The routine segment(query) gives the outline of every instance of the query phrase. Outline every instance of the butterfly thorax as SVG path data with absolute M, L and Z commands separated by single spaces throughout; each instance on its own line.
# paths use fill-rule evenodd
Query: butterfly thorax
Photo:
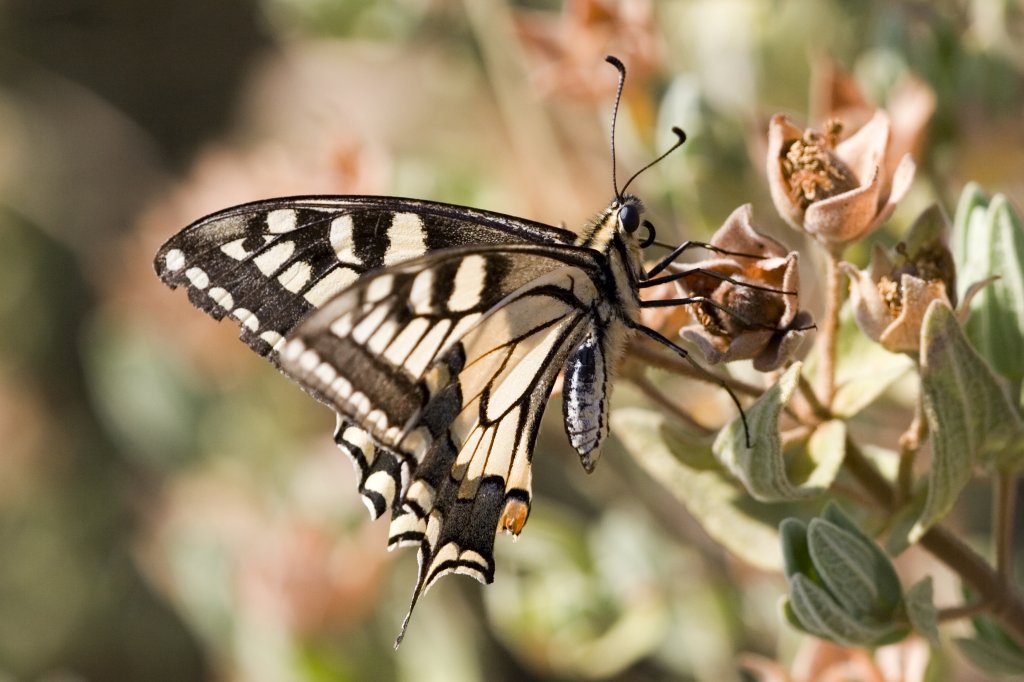
M 641 223 L 643 206 L 639 199 L 632 195 L 625 195 L 612 201 L 582 232 L 575 244 L 601 252 L 606 259 L 608 282 L 606 296 L 601 299 L 604 309 L 601 316 L 607 321 L 615 317 L 637 322 L 639 308 L 638 285 L 642 270 L 642 250 L 635 235 Z

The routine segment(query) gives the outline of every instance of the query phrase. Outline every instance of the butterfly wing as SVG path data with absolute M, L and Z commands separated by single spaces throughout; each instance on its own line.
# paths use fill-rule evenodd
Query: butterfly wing
M 277 349 L 297 323 L 352 284 L 360 275 L 441 249 L 483 244 L 535 243 L 570 244 L 576 236 L 568 231 L 496 213 L 438 203 L 391 197 L 348 196 L 344 197 L 295 197 L 254 202 L 217 212 L 185 228 L 161 247 L 154 262 L 158 274 L 170 287 L 187 286 L 191 302 L 217 319 L 230 315 L 241 325 L 241 338 L 254 350 L 277 364 Z
M 418 545 L 420 570 L 413 601 L 439 577 L 452 572 L 468 574 L 486 583 L 493 579 L 493 542 L 498 529 L 518 534 L 528 515 L 531 494 L 530 461 L 538 425 L 553 383 L 570 351 L 590 332 L 601 274 L 599 255 L 585 248 L 548 245 L 505 245 L 448 250 L 367 275 L 298 326 L 281 352 L 282 369 L 341 415 L 342 423 L 355 422 L 381 445 L 371 461 L 357 462 L 363 473 L 361 489 L 375 516 L 392 509 L 390 546 Z
M 499 527 L 518 534 L 529 512 L 530 456 L 550 389 L 570 349 L 585 336 L 600 270 L 595 251 L 573 247 L 575 233 L 500 214 L 435 203 L 387 197 L 307 197 L 264 201 L 227 209 L 196 222 L 168 241 L 157 254 L 156 271 L 170 287 L 187 286 L 191 302 L 217 319 L 230 315 L 240 323 L 242 339 L 339 413 L 335 439 L 361 473 L 360 491 L 375 518 L 393 508 L 390 546 L 419 546 L 420 574 L 413 601 L 439 577 L 454 570 L 490 583 L 493 576 L 492 542 Z

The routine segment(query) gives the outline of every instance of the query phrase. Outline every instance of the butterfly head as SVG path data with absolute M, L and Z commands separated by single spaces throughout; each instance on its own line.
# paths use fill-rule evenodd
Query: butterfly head
M 641 201 L 633 195 L 623 195 L 612 203 L 611 209 L 615 214 L 618 232 L 622 235 L 635 235 L 642 225 L 647 230 L 647 234 L 643 240 L 638 242 L 641 248 L 645 248 L 653 243 L 655 236 L 654 226 L 647 220 L 642 220 L 643 206 Z

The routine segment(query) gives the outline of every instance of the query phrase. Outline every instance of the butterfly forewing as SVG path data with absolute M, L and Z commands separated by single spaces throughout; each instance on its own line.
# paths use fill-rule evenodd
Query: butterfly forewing
M 500 214 L 399 197 L 303 197 L 267 200 L 228 209 L 199 220 L 168 241 L 158 252 L 155 265 L 159 276 L 172 287 L 187 286 L 191 302 L 218 319 L 228 314 L 240 323 L 242 339 L 256 351 L 274 361 L 282 340 L 300 320 L 347 288 L 364 272 L 396 264 L 436 250 L 479 244 L 540 243 L 565 244 L 574 240 L 571 232 Z

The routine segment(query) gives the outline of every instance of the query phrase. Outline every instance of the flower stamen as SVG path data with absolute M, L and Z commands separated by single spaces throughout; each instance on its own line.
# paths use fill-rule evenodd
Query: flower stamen
M 903 306 L 902 295 L 902 288 L 899 280 L 890 278 L 889 276 L 882 276 L 879 280 L 876 286 L 881 297 L 886 306 L 894 316 L 898 316 L 901 311 Z
M 858 182 L 852 171 L 839 159 L 833 151 L 842 129 L 841 123 L 835 119 L 827 122 L 824 134 L 807 128 L 802 137 L 791 142 L 785 150 L 782 160 L 783 175 L 789 185 L 791 199 L 803 209 L 815 202 L 857 188 Z

